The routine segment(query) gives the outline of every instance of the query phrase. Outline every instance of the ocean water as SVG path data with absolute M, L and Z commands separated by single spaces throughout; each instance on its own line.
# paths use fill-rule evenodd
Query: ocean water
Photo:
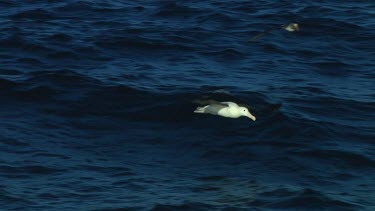
M 375 210 L 375 1 L 274 1 L 214 0 L 162 1 L 88 0 L 42 1 L 0 0 L 0 207 L 4 210 Z M 257 118 L 255 122 L 245 118 L 229 119 L 211 115 L 194 114 L 195 102 L 204 99 L 245 103 Z M 245 41 L 268 28 L 291 22 L 299 23 L 301 31 L 293 33 L 278 29 L 250 44 Z

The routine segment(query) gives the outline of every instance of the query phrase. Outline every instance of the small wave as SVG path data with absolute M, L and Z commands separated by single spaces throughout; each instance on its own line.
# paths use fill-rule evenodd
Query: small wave
M 0 1 L 0 5 L 6 7 L 12 7 L 20 4 L 18 3 L 20 2 L 14 1 L 8 0 L 10 1 L 4 0 L 6 1 Z
M 225 148 L 230 149 L 234 148 L 238 148 L 253 147 L 266 146 L 274 148 L 286 149 L 291 148 L 302 148 L 306 146 L 306 144 L 302 143 L 296 143 L 284 141 L 269 141 L 263 140 L 261 141 L 242 142 L 238 142 L 227 144 L 225 147 Z
M 37 59 L 33 58 L 21 58 L 17 59 L 17 62 L 26 64 L 35 65 L 40 65 L 44 64 L 43 62 Z
M 128 207 L 127 206 L 123 207 L 114 208 L 110 206 L 107 207 L 109 208 L 104 208 L 94 209 L 91 210 L 95 211 L 121 211 L 125 210 L 128 211 L 132 211 L 147 210 L 146 208 L 138 206 L 134 206 Z
M 330 62 L 326 61 L 327 62 L 323 61 L 323 62 L 312 64 L 318 69 L 316 70 L 319 74 L 332 76 L 337 77 L 346 77 L 351 75 L 354 71 L 352 66 L 341 61 L 334 61 Z
M 228 14 L 220 13 L 214 13 L 210 12 L 212 13 L 207 13 L 196 18 L 198 23 L 204 24 L 211 23 L 215 23 L 220 25 L 225 26 L 231 25 L 232 27 L 238 23 L 238 22 L 235 18 Z
M 66 17 L 77 18 L 80 16 L 91 15 L 89 14 L 94 12 L 94 4 L 90 4 L 89 2 L 81 1 L 76 1 L 74 2 L 66 3 L 60 6 L 53 8 L 53 11 L 58 14 L 64 14 Z
M 208 182 L 217 181 L 221 181 L 227 179 L 227 177 L 223 176 L 206 176 L 204 177 L 200 177 L 196 178 L 196 180 L 201 181 Z
M 58 154 L 49 153 L 45 152 L 38 152 L 36 153 L 35 153 L 31 156 L 36 157 L 52 158 L 57 158 L 67 160 L 71 158 L 69 157 L 64 155 Z
M 6 138 L 0 137 L 0 143 L 6 145 L 15 147 L 19 146 L 17 147 L 26 147 L 31 145 L 27 143 L 26 142 L 10 138 Z
M 222 60 L 223 59 L 232 61 L 234 60 L 238 60 L 245 59 L 246 57 L 244 53 L 240 51 L 230 48 L 225 49 L 216 51 L 205 51 L 201 52 L 202 55 L 212 57 L 218 58 Z
M 36 71 L 26 74 L 27 79 L 26 77 L 25 83 L 28 84 L 32 84 L 36 85 L 47 84 L 52 86 L 61 85 L 65 86 L 66 88 L 79 85 L 82 86 L 88 86 L 91 84 L 95 84 L 100 86 L 101 83 L 97 80 L 87 76 L 75 72 L 68 69 L 61 69 L 63 70 L 51 71 Z
M 81 16 L 84 16 L 89 15 L 93 17 L 94 16 L 108 14 L 114 15 L 116 13 L 123 14 L 128 11 L 129 8 L 120 3 L 116 4 L 104 2 L 97 2 L 94 4 L 89 2 L 83 1 L 75 1 L 73 2 L 66 3 L 55 7 L 53 9 L 54 12 L 60 14 L 65 14 L 67 18 L 68 17 L 72 18 L 73 17 L 77 18 Z
M 311 6 L 304 7 L 298 11 L 300 12 L 298 13 L 309 14 L 328 14 L 336 11 L 335 9 L 330 7 L 326 7 L 321 5 L 317 6 L 313 5 Z
M 225 2 L 217 1 L 219 2 L 213 2 L 212 4 L 222 9 L 226 10 L 230 9 L 228 10 L 234 11 L 248 15 L 249 14 L 253 14 L 257 12 L 258 12 L 259 8 L 257 8 L 255 3 L 253 2 L 241 2 L 241 4 L 229 4 L 229 5 Z
M 307 36 L 315 35 L 319 35 L 323 32 L 335 32 L 333 33 L 325 33 L 325 37 L 332 37 L 335 39 L 341 38 L 349 41 L 353 39 L 358 40 L 362 39 L 359 36 L 363 36 L 366 29 L 360 26 L 343 20 L 339 20 L 330 18 L 325 18 L 307 18 L 300 21 L 304 23 L 303 26 L 306 32 L 302 32 Z M 353 36 L 354 35 L 359 35 L 357 36 Z M 306 34 L 307 32 L 310 34 Z
M 32 87 L 15 90 L 9 92 L 8 95 L 9 96 L 13 98 L 25 101 L 44 101 L 53 99 L 59 92 L 58 90 L 45 86 L 34 86 L 36 87 Z
M 303 157 L 307 157 L 317 159 L 323 159 L 327 163 L 329 162 L 337 167 L 340 166 L 345 166 L 348 168 L 374 168 L 375 166 L 375 161 L 365 155 L 347 151 L 340 150 L 308 150 L 304 151 L 300 151 L 294 152 L 294 154 Z
M 52 42 L 68 42 L 74 39 L 73 38 L 73 37 L 67 34 L 63 33 L 57 33 L 52 35 L 51 35 L 46 38 L 47 41 Z
M 227 150 L 223 148 L 224 149 L 215 149 L 206 151 L 200 156 L 202 159 L 213 160 L 217 160 L 224 163 L 235 164 L 239 164 L 243 162 L 245 160 L 255 160 L 257 156 L 256 157 L 256 153 L 254 153 L 248 150 Z
M 12 88 L 16 86 L 16 83 L 12 81 L 5 79 L 0 78 L 0 88 L 3 90 L 10 90 L 8 89 Z
M 11 204 L 21 204 L 23 207 L 32 205 L 34 202 L 16 194 L 14 194 L 10 192 L 6 191 L 2 189 L 0 189 L 0 202 L 7 202 L 3 204 L 3 208 L 6 209 L 6 207 L 10 207 L 8 208 L 12 207 L 7 205 Z M 13 206 L 12 208 L 14 208 Z
M 32 176 L 35 175 L 46 175 L 58 173 L 63 171 L 65 170 L 60 169 L 42 166 L 38 165 L 28 166 L 16 166 L 4 165 L 0 165 L 0 174 L 4 175 L 3 176 L 7 175 L 9 176 L 17 174 Z
M 284 54 L 283 55 L 290 53 L 287 50 L 280 45 L 275 43 L 269 43 L 262 45 L 262 47 L 265 52 L 274 53 Z
M 49 12 L 43 9 L 33 9 L 35 10 L 31 10 L 19 12 L 11 17 L 12 19 L 17 21 L 26 19 L 31 20 L 36 20 L 40 21 L 51 20 L 55 19 L 58 17 L 53 13 Z
M 155 205 L 151 210 L 152 211 L 157 211 L 174 210 L 211 210 L 218 209 L 214 206 L 202 203 L 195 203 L 189 202 L 191 203 L 186 203 L 178 205 L 159 204 Z
M 16 35 L 11 36 L 4 39 L 0 39 L 0 44 L 3 48 L 12 49 L 18 49 L 23 51 L 24 52 L 32 53 L 32 55 L 39 54 L 44 55 L 42 54 L 53 52 L 53 50 L 47 47 L 35 40 L 28 40 L 20 36 Z
M 81 90 L 77 93 L 73 93 L 74 89 L 81 88 L 89 89 L 99 85 L 100 86 L 101 82 L 91 78 L 74 72 L 69 70 L 61 70 L 59 71 L 37 71 L 21 75 L 17 80 L 0 79 L 0 86 L 5 90 L 0 94 L 2 95 L 15 100 L 24 100 L 29 101 L 36 100 L 40 101 L 51 100 L 55 99 L 65 93 L 68 93 L 67 96 L 75 96 L 81 94 L 83 94 L 85 90 Z
M 330 209 L 351 210 L 359 207 L 358 205 L 335 199 L 333 199 L 319 192 L 312 189 L 304 189 L 295 196 L 293 196 L 284 200 L 280 200 L 279 202 L 275 202 L 267 205 L 266 207 L 281 209 Z
M 60 198 L 56 195 L 51 193 L 42 193 L 38 195 L 39 198 L 45 200 L 56 200 Z
M 122 48 L 139 50 L 154 51 L 162 51 L 181 50 L 183 51 L 192 50 L 189 46 L 180 44 L 163 42 L 162 40 L 155 40 L 147 39 L 140 37 L 129 38 L 123 37 L 114 37 L 110 38 L 106 38 L 105 40 L 99 39 L 94 43 L 99 47 L 117 49 Z
M 59 52 L 55 52 L 47 55 L 47 58 L 50 59 L 67 60 L 79 60 L 80 57 L 75 53 L 71 51 L 57 51 Z
M 113 166 L 103 166 L 85 165 L 81 165 L 77 168 L 81 170 L 96 172 L 99 173 L 103 173 L 108 174 L 106 173 L 111 173 L 112 175 L 119 176 L 122 174 L 130 175 L 134 175 L 131 169 L 125 167 Z
M 331 96 L 328 94 L 325 96 L 321 94 L 314 97 L 309 97 L 308 99 L 298 96 L 299 97 L 288 98 L 288 102 L 295 108 L 304 112 L 305 116 L 308 115 L 314 116 L 316 118 L 320 119 L 320 121 L 324 120 L 328 122 L 333 122 L 329 119 L 335 118 L 334 124 L 339 124 L 338 119 L 347 120 L 358 120 L 369 122 L 375 118 L 375 116 L 370 112 L 375 104 L 374 102 L 361 102 L 353 100 L 338 98 Z M 312 92 L 308 88 L 298 93 L 302 96 L 307 96 L 310 95 L 304 91 Z M 358 122 L 348 122 L 344 125 L 349 125 L 358 126 Z M 324 111 L 320 108 L 324 107 Z M 342 125 L 345 122 L 341 122 Z
M 154 16 L 165 18 L 184 18 L 186 21 L 186 18 L 191 18 L 201 13 L 201 9 L 197 8 L 190 7 L 182 5 L 180 5 L 180 3 L 173 2 L 175 3 L 168 3 L 164 4 L 158 8 L 156 14 L 155 12 Z

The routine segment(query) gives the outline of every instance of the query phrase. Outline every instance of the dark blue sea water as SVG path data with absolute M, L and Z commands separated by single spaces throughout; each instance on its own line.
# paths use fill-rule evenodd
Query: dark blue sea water
M 0 0 L 0 210 L 289 210 L 375 210 L 375 1 L 274 1 L 214 0 L 162 1 L 88 0 L 42 1 Z M 210 99 L 248 104 L 257 121 L 245 118 L 229 119 L 211 115 L 193 114 L 196 99 Z M 278 29 L 250 44 L 246 43 L 249 38 L 267 29 L 291 22 L 299 23 L 301 31 L 293 33 Z

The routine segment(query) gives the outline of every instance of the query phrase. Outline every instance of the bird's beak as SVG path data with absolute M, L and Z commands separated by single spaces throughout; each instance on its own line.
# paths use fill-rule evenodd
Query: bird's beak
M 248 117 L 254 121 L 256 121 L 256 117 L 249 113 L 248 116 Z

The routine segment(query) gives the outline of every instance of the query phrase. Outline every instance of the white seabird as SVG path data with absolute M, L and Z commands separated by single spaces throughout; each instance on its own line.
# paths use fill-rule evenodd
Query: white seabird
M 292 32 L 299 31 L 299 25 L 296 23 L 288 23 L 290 24 L 286 24 L 279 26 L 273 27 L 263 32 L 262 32 L 248 40 L 247 42 L 251 42 L 255 41 L 259 38 L 267 34 L 276 29 L 283 29 L 289 32 Z
M 283 25 L 282 28 L 290 32 L 299 31 L 299 25 L 296 23 L 291 23 L 287 25 Z
M 217 115 L 229 118 L 238 118 L 242 116 L 248 117 L 254 121 L 256 120 L 256 117 L 252 115 L 246 107 L 240 106 L 237 104 L 233 102 L 214 102 L 210 104 L 202 107 L 197 107 L 194 113 L 206 113 L 210 114 Z

